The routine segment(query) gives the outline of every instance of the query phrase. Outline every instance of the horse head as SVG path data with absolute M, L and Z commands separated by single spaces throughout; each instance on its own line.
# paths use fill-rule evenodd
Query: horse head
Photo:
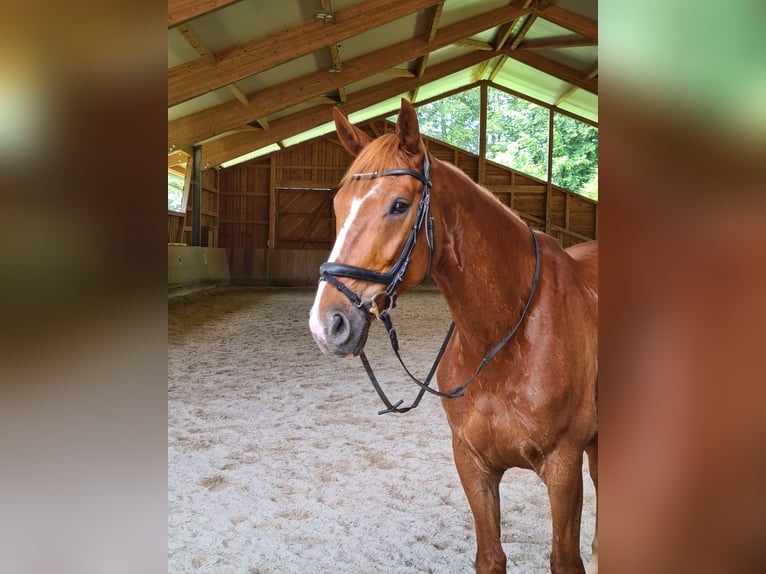
M 364 348 L 371 319 L 393 306 L 396 297 L 405 290 L 420 283 L 428 273 L 433 245 L 429 193 L 429 159 L 421 139 L 415 110 L 409 102 L 403 99 L 395 133 L 384 135 L 374 140 L 350 123 L 336 108 L 334 112 L 336 130 L 342 146 L 356 158 L 343 179 L 334 200 L 336 220 L 336 240 L 328 260 L 320 269 L 320 283 L 310 315 L 310 329 L 321 350 L 328 355 L 355 356 Z

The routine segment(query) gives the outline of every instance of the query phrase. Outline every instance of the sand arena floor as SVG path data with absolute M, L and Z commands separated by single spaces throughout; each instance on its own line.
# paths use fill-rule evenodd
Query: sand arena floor
M 427 395 L 418 409 L 403 415 L 377 415 L 382 407 L 358 360 L 335 359 L 321 355 L 308 330 L 308 316 L 315 290 L 231 288 L 169 299 L 168 323 L 168 573 L 466 573 L 473 572 L 475 542 L 472 517 L 452 461 L 449 429 L 438 398 Z M 508 573 L 549 573 L 550 513 L 545 487 L 533 472 L 512 468 L 501 483 L 503 547 L 508 556 Z M 405 359 L 417 375 L 425 376 L 451 320 L 445 303 L 436 289 L 405 293 L 393 315 Z M 366 351 L 390 398 L 411 401 L 418 389 L 404 381 L 381 326 L 373 323 Z M 585 466 L 584 471 L 584 502 L 581 550 L 587 564 L 595 519 L 595 494 Z

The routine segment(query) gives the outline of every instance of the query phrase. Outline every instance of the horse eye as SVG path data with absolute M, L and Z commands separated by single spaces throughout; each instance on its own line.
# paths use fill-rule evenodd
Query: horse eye
M 393 202 L 390 209 L 390 213 L 394 215 L 400 215 L 406 213 L 410 206 L 405 200 L 398 199 Z

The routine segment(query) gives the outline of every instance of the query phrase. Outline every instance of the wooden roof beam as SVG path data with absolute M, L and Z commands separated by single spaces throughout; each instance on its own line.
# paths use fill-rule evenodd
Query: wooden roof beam
M 493 51 L 494 49 L 492 45 L 487 42 L 484 42 L 467 38 L 465 39 L 461 39 L 454 43 L 455 46 L 476 50 Z
M 168 28 L 172 27 L 187 21 L 218 9 L 240 1 L 241 0 L 168 0 Z
M 519 31 L 511 42 L 508 46 L 508 49 L 515 50 L 521 42 L 532 26 L 537 18 L 536 14 L 530 14 L 526 19 Z
M 428 25 L 427 27 L 428 31 L 428 41 L 430 42 L 434 40 L 438 31 L 438 27 L 441 16 L 443 10 L 444 0 L 443 0 L 434 5 L 430 13 Z
M 215 65 L 216 61 L 213 53 L 206 44 L 196 33 L 189 24 L 182 24 L 177 27 L 177 29 L 192 48 L 200 55 L 201 59 L 209 65 Z
M 340 85 L 346 85 L 367 77 L 381 70 L 421 56 L 432 51 L 453 43 L 458 40 L 497 26 L 499 22 L 510 20 L 522 14 L 522 10 L 514 6 L 504 6 L 440 29 L 432 43 L 425 37 L 417 37 L 375 52 L 369 53 L 348 61 L 341 73 L 333 74 L 321 70 L 260 91 L 248 96 L 250 104 L 245 108 L 235 101 L 222 104 L 168 122 L 168 142 L 177 148 L 204 140 L 259 118 L 264 117 L 335 89 Z
M 552 105 L 557 106 L 559 105 L 568 98 L 580 88 L 576 85 L 572 85 L 572 86 L 556 97 Z M 596 64 L 588 73 L 584 75 L 583 80 L 587 81 L 597 77 L 598 75 L 598 65 Z
M 598 41 L 598 22 L 589 19 L 567 10 L 554 5 L 549 5 L 543 9 L 533 8 L 533 13 L 540 17 L 588 38 Z
M 383 75 L 393 77 L 400 77 L 411 78 L 416 77 L 416 73 L 411 71 L 407 69 L 401 68 L 393 67 L 378 71 L 378 75 Z
M 533 51 L 528 51 L 510 50 L 505 47 L 502 51 L 503 54 L 543 72 L 598 95 L 598 81 L 594 78 L 583 80 L 583 72 L 570 67 L 543 56 Z
M 202 163 L 204 168 L 220 164 L 312 128 L 333 120 L 331 108 L 324 106 L 315 106 L 272 121 L 268 132 L 253 130 L 246 132 L 238 132 L 202 144 Z M 422 78 L 396 78 L 349 95 L 348 101 L 343 108 L 344 113 L 349 114 L 376 104 L 387 99 L 405 94 L 421 86 L 477 64 L 486 59 L 491 58 L 493 54 L 482 51 L 475 51 L 428 68 Z
M 215 53 L 216 64 L 213 70 L 201 59 L 174 66 L 168 70 L 168 107 L 214 90 L 338 42 L 432 5 L 435 0 L 402 0 L 394 3 L 389 0 L 368 0 L 335 12 L 332 23 L 316 19 L 257 38 L 249 42 L 225 49 Z

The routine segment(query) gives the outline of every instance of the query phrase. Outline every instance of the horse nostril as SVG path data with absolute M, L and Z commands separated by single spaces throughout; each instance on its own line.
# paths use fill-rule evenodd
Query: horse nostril
M 340 312 L 337 311 L 332 314 L 329 329 L 329 335 L 335 345 L 339 346 L 348 341 L 351 333 L 350 324 L 348 318 Z

